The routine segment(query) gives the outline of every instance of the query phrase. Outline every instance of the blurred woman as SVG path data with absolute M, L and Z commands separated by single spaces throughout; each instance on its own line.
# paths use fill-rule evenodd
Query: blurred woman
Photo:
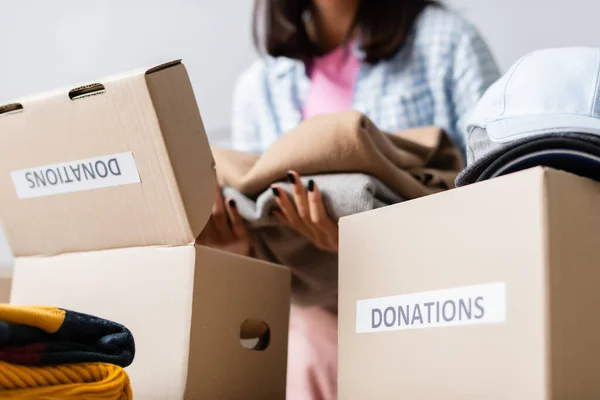
M 461 120 L 483 93 L 499 76 L 499 71 L 488 48 L 472 24 L 432 0 L 256 0 L 254 14 L 254 41 L 264 56 L 250 66 L 238 79 L 233 101 L 232 147 L 240 151 L 261 153 L 280 137 L 306 119 L 316 115 L 353 109 L 365 113 L 381 130 L 391 132 L 418 126 L 435 125 L 445 129 L 456 145 L 464 149 L 465 140 L 460 133 Z M 333 399 L 337 397 L 337 315 L 317 307 L 307 308 L 293 307 L 290 324 L 288 368 L 288 399 Z M 305 189 L 295 171 L 290 171 L 289 179 L 295 186 L 293 198 L 288 198 L 283 190 L 273 187 L 279 207 L 274 215 L 307 237 L 319 248 L 337 252 L 338 225 L 326 216 L 318 187 L 312 181 Z M 252 254 L 246 229 L 235 209 L 235 202 L 217 195 L 213 219 L 220 233 L 218 245 L 243 254 Z

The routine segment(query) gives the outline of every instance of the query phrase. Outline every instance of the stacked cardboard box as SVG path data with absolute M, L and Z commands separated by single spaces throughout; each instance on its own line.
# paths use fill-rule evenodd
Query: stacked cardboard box
M 340 221 L 339 397 L 343 399 L 596 399 L 600 398 L 600 212 L 600 183 L 551 169 L 535 168 L 529 170 L 367 213 L 344 218 Z
M 114 77 L 70 90 L 53 92 L 0 107 L 0 216 L 16 259 L 11 298 L 12 303 L 53 305 L 96 315 L 122 323 L 132 331 L 136 344 L 135 361 L 128 369 L 136 399 L 222 398 L 276 399 L 285 397 L 287 338 L 291 276 L 287 269 L 193 244 L 210 216 L 215 193 L 214 163 L 192 88 L 183 64 L 177 61 Z
M 12 271 L 8 270 L 4 270 L 0 269 L 0 303 L 8 303 L 10 300 L 11 287 L 12 279 Z
M 9 302 L 12 277 L 12 271 L 13 261 L 11 252 L 6 242 L 6 238 L 3 230 L 0 223 L 0 303 L 5 303 Z

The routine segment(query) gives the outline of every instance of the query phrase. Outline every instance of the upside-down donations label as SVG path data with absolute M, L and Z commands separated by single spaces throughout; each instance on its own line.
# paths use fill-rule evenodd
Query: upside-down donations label
M 95 189 L 136 183 L 140 183 L 139 173 L 132 153 L 128 152 L 112 155 L 104 156 L 44 166 L 34 167 L 10 172 L 18 197 L 24 199 L 76 192 Z

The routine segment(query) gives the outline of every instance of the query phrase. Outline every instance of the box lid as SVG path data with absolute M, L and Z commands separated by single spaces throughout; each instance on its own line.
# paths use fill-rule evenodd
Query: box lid
M 193 243 L 208 220 L 214 199 L 216 183 L 213 159 L 191 84 L 184 65 L 178 60 L 147 69 L 139 70 L 99 80 L 79 87 L 54 91 L 0 106 L 0 216 L 10 245 L 15 256 L 42 255 L 125 247 L 163 245 L 179 245 Z

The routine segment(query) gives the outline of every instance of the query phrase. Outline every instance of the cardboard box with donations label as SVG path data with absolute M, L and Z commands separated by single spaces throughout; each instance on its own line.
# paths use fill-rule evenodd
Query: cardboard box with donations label
M 7 237 L 16 258 L 11 303 L 51 305 L 91 314 L 125 324 L 135 336 L 136 352 L 134 363 L 127 369 L 136 399 L 283 399 L 285 395 L 286 360 L 291 276 L 286 268 L 196 245 L 195 241 L 209 219 L 216 191 L 214 163 L 190 81 L 183 63 L 174 62 L 105 79 L 75 89 L 52 92 L 0 107 L 0 214 Z
M 343 218 L 340 223 L 339 368 L 339 397 L 343 399 L 532 399 L 600 399 L 600 289 L 600 183 L 551 169 L 535 168 L 366 213 Z

